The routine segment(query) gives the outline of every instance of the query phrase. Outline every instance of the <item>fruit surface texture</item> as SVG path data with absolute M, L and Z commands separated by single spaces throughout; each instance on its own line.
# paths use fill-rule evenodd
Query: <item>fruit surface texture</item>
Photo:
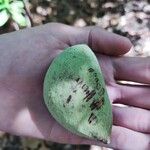
M 76 134 L 87 138 L 99 140 L 105 143 L 109 143 L 110 139 L 109 138 L 111 133 L 112 123 L 112 110 L 111 106 L 106 89 L 104 79 L 100 67 L 100 65 L 95 55 L 87 45 L 81 44 L 67 48 L 54 59 L 50 65 L 47 71 L 44 81 L 44 90 L 43 88 L 44 96 L 44 101 L 49 111 L 54 118 L 64 127 L 70 131 Z

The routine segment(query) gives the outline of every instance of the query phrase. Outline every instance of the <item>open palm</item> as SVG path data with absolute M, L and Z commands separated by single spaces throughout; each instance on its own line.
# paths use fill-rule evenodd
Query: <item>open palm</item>
M 0 105 L 4 107 L 0 111 L 0 115 L 4 110 L 5 112 L 2 117 L 7 119 L 6 123 L 3 124 L 3 130 L 14 134 L 39 138 L 62 143 L 81 144 L 93 144 L 120 149 L 143 149 L 145 150 L 150 148 L 150 89 L 149 85 L 150 83 L 150 58 L 135 58 L 121 57 L 119 56 L 129 51 L 132 45 L 126 38 L 107 32 L 97 27 L 93 27 L 77 28 L 55 23 L 47 24 L 47 25 L 25 30 L 7 35 L 3 36 L 14 40 L 9 46 L 8 51 L 11 55 L 5 55 L 3 63 L 7 62 L 10 66 L 9 71 L 5 76 L 5 82 L 2 82 L 3 88 L 8 92 L 3 92 L 3 95 L 7 101 L 0 101 Z M 43 83 L 45 74 L 52 60 L 67 47 L 73 45 L 81 43 L 84 43 L 90 46 L 95 53 L 99 61 L 104 76 L 109 97 L 111 101 L 113 109 L 113 125 L 110 144 L 106 145 L 100 142 L 80 137 L 72 133 L 60 126 L 50 114 L 44 104 L 43 97 Z M 148 85 L 124 85 L 118 84 L 118 80 L 133 81 Z M 113 104 L 117 103 L 127 105 L 130 107 L 121 107 Z

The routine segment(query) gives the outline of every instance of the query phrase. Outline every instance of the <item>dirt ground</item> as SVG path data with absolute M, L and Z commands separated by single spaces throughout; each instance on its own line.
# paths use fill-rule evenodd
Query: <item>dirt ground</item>
M 97 25 L 111 32 L 115 32 L 116 33 L 127 37 L 131 40 L 134 45 L 134 47 L 128 55 L 130 56 L 149 57 L 150 55 L 150 0 L 131 0 L 133 1 L 127 0 L 24 0 L 26 5 L 26 10 L 31 20 L 32 26 L 36 26 L 50 22 L 59 22 L 71 25 L 83 27 L 89 25 Z M 10 135 L 5 133 L 0 133 L 0 150 L 96 150 L 96 148 L 88 146 L 70 145 L 66 145 L 60 144 L 28 138 L 19 137 Z M 5 33 L 10 32 L 14 30 L 8 23 L 2 28 L 0 28 L 0 33 Z

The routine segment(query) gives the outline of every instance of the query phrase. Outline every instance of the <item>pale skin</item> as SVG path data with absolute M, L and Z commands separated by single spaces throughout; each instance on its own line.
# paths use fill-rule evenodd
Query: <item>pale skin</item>
M 98 27 L 93 27 L 77 28 L 61 24 L 53 23 L 3 35 L 0 35 L 0 130 L 6 132 L 16 135 L 32 137 L 48 140 L 61 143 L 80 144 L 92 144 L 119 149 L 128 150 L 132 149 L 141 150 L 146 150 L 150 149 L 150 85 L 150 62 L 150 58 L 122 57 L 122 55 L 129 51 L 132 45 L 130 41 L 127 39 L 118 35 L 104 31 Z M 111 138 L 111 143 L 107 145 L 104 144 L 99 141 L 90 140 L 76 135 L 68 131 L 56 122 L 48 111 L 43 101 L 43 82 L 45 74 L 52 60 L 67 47 L 73 45 L 81 43 L 88 44 L 95 53 L 100 63 L 102 70 L 105 79 L 109 97 L 111 101 L 113 110 L 113 124 Z M 116 80 L 124 80 L 138 82 L 149 85 L 146 86 L 137 86 L 121 85 L 116 83 Z M 114 106 L 113 103 L 125 104 L 131 107 L 124 107 Z

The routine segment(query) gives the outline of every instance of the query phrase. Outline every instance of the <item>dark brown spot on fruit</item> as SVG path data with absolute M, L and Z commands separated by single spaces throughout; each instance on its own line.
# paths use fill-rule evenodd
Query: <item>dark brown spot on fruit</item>
M 95 122 L 97 118 L 94 113 L 91 113 L 91 114 L 88 120 L 89 124 L 93 122 L 94 120 Z
M 79 82 L 80 78 L 77 78 L 76 81 Z
M 73 58 L 76 58 L 75 54 L 74 56 L 73 54 Z
M 89 68 L 88 70 L 89 72 L 93 72 L 95 70 L 93 68 Z
M 82 104 L 82 106 L 81 104 L 82 108 L 85 108 L 86 106 Z
M 82 84 L 83 83 L 82 79 L 79 83 L 78 81 L 78 84 Z
M 100 96 L 103 96 L 105 91 L 105 89 L 103 87 L 100 92 Z
M 91 92 L 86 95 L 87 96 L 83 98 L 86 99 L 86 103 L 87 102 L 96 94 L 95 90 L 92 90 Z
M 97 83 L 99 81 L 98 78 L 95 78 L 95 82 Z
M 103 98 L 98 101 L 95 101 L 95 100 L 92 102 L 90 106 L 92 112 L 94 109 L 99 110 L 101 108 L 104 103 L 104 99 Z
M 82 84 L 83 82 L 84 81 L 80 79 L 82 78 L 77 78 L 76 81 L 78 84 Z
M 73 90 L 73 93 L 76 93 L 77 90 Z
M 98 137 L 93 133 L 91 133 L 91 135 L 94 139 L 98 140 Z
M 67 99 L 66 103 L 69 103 L 72 97 L 70 94 L 69 97 Z
M 82 89 L 87 85 L 85 84 L 83 84 Z
M 88 86 L 85 84 L 83 84 L 82 88 L 84 92 L 87 92 L 88 90 Z
M 84 91 L 86 94 L 90 93 L 89 89 L 88 85 Z

